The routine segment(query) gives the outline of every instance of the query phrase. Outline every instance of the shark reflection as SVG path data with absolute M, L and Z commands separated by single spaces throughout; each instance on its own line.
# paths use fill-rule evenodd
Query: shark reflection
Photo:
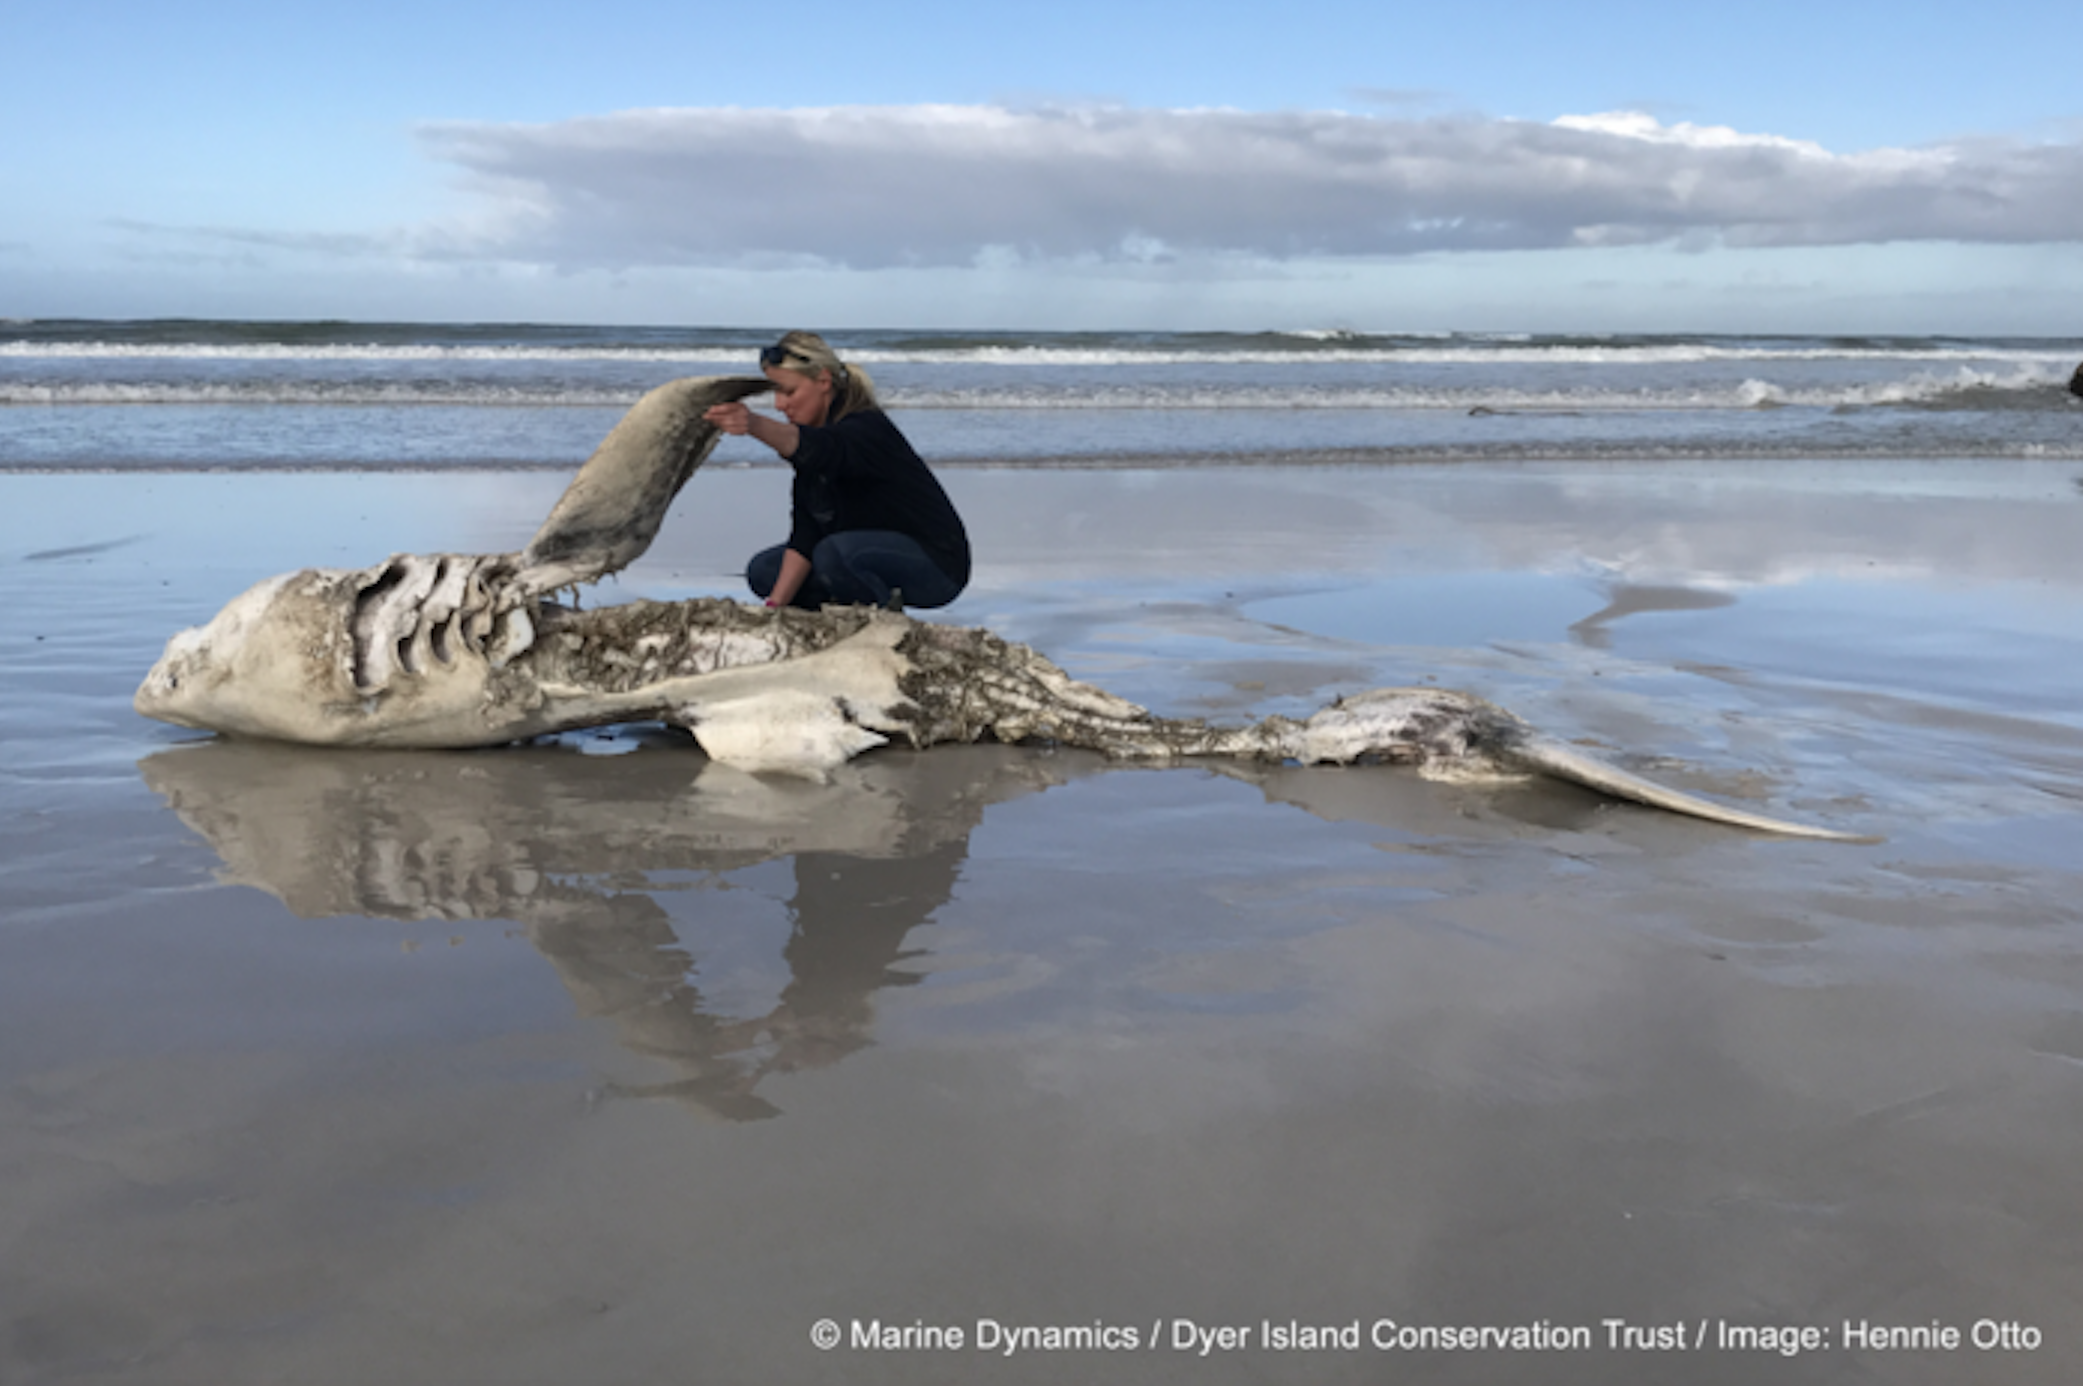
M 757 1089 L 768 1074 L 828 1066 L 872 1044 L 876 993 L 919 981 L 910 935 L 950 901 L 968 858 L 970 836 L 992 806 L 1092 775 L 1179 773 L 1115 766 L 1096 754 L 982 744 L 917 751 L 889 748 L 838 767 L 827 782 L 754 776 L 704 758 L 681 732 L 622 728 L 630 753 L 597 757 L 564 742 L 460 752 L 344 750 L 235 739 L 201 741 L 153 754 L 138 764 L 144 780 L 221 858 L 220 881 L 265 890 L 301 918 L 360 916 L 405 921 L 511 919 L 555 969 L 580 1015 L 611 1021 L 623 1046 L 670 1069 L 663 1081 L 610 1086 L 610 1095 L 672 1098 L 733 1120 L 778 1114 Z M 1593 829 L 1606 807 L 1598 796 L 1550 782 L 1472 788 L 1323 767 L 1220 764 L 1201 769 L 1328 822 L 1372 822 L 1404 844 L 1433 844 L 1450 857 L 1459 841 Z M 702 987 L 703 956 L 730 941 L 689 920 L 688 897 L 743 888 L 731 873 L 784 860 L 794 875 L 781 958 L 789 977 L 767 1009 L 743 1015 Z
M 629 754 L 592 757 L 563 744 L 456 753 L 337 751 L 233 740 L 198 743 L 157 753 L 139 763 L 144 779 L 222 858 L 221 881 L 266 890 L 300 917 L 368 916 L 401 920 L 513 919 L 555 968 L 580 1014 L 612 1021 L 626 1049 L 665 1062 L 676 1075 L 659 1083 L 611 1088 L 616 1095 L 674 1098 L 735 1121 L 778 1113 L 756 1090 L 767 1074 L 830 1065 L 871 1044 L 875 992 L 916 982 L 906 938 L 949 900 L 986 807 L 1100 770 L 1100 758 L 986 746 L 886 753 L 840 767 L 829 783 L 765 780 L 707 761 L 675 735 L 660 732 Z M 686 873 L 715 888 L 731 871 L 784 858 L 793 865 L 785 986 L 764 1014 L 721 1016 L 699 986 L 700 940 L 685 937 L 657 896 L 686 888 Z
M 1610 626 L 1625 618 L 1646 613 L 1713 610 L 1735 604 L 1737 598 L 1730 593 L 1698 588 L 1618 583 L 1610 589 L 1608 606 L 1568 627 L 1571 635 L 1581 644 L 1590 649 L 1609 650 L 1612 644 Z

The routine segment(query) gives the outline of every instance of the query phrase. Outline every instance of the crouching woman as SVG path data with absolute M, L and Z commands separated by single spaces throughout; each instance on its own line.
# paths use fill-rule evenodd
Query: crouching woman
M 752 436 L 789 462 L 793 470 L 791 528 L 786 542 L 756 554 L 747 564 L 747 582 L 768 605 L 814 609 L 828 603 L 937 608 L 954 600 L 970 577 L 970 553 L 965 527 L 940 483 L 880 407 L 866 372 L 843 363 L 819 335 L 795 330 L 759 354 L 762 370 L 773 383 L 780 420 L 734 402 L 711 407 L 704 418 L 727 433 Z

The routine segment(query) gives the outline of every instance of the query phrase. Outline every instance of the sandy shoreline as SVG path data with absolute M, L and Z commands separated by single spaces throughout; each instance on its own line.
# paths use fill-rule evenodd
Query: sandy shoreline
M 2083 1369 L 2071 1165 L 2083 1131 L 2083 819 L 2083 557 L 2070 467 L 1931 463 L 951 472 L 983 562 L 951 619 L 1031 642 L 1081 676 L 1165 711 L 1228 717 L 1309 710 L 1342 691 L 1436 677 L 1689 789 L 1886 838 L 1874 848 L 1770 841 L 1544 786 L 1444 785 L 1401 772 L 1117 770 L 1087 756 L 980 746 L 864 757 L 825 787 L 736 776 L 674 738 L 641 732 L 470 755 L 374 756 L 207 742 L 136 718 L 127 698 L 167 636 L 273 572 L 413 550 L 513 548 L 562 486 L 560 475 L 0 476 L 0 1148 L 12 1195 L 0 1209 L 0 1379 L 223 1383 L 1328 1380 L 2069 1382 Z M 714 594 L 779 522 L 785 474 L 723 470 L 695 479 L 653 553 L 603 597 Z M 1407 1326 L 1587 1328 L 1592 1348 L 1377 1349 L 1379 1322 Z M 1111 1347 L 983 1347 L 988 1325 L 1109 1330 Z M 1851 1331 L 1939 1324 L 1959 1348 L 1846 1348 Z M 1796 1354 L 1724 1346 L 1723 1324 L 1826 1333 Z M 1266 1327 L 1360 1325 L 1361 1347 L 1277 1348 Z M 940 1330 L 934 1347 L 857 1347 L 854 1322 Z M 1607 1320 L 1705 1339 L 1611 1348 Z M 2004 1348 L 1973 1345 L 1982 1323 L 2021 1326 Z M 1244 1328 L 1229 1347 L 1178 1328 Z

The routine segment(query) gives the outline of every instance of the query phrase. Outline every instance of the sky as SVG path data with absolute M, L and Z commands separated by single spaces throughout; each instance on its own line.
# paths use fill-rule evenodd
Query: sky
M 361 2 L 353 5 L 10 0 L 0 98 L 0 317 L 170 317 L 1034 329 L 1278 329 L 2083 334 L 2083 105 L 2069 5 L 1762 1 L 1736 6 L 1513 0 L 1134 3 L 820 5 Z

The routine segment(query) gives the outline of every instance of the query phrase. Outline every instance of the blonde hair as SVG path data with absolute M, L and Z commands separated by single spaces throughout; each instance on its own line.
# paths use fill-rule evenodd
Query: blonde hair
M 772 364 L 815 378 L 829 376 L 834 382 L 834 392 L 825 422 L 834 424 L 852 412 L 881 409 L 872 381 L 865 369 L 845 363 L 819 334 L 795 329 L 783 335 L 775 346 L 762 352 L 762 365 Z M 782 359 L 777 362 L 771 359 L 777 353 Z

